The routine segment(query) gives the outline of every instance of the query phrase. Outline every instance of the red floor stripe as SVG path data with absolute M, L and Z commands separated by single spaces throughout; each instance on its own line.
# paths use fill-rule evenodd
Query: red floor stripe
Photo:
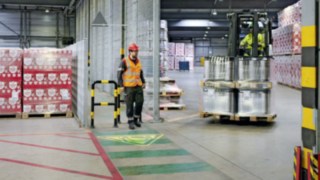
M 100 156 L 100 154 L 94 153 L 89 152 L 81 151 L 74 150 L 61 148 L 46 146 L 39 145 L 26 143 L 17 142 L 4 140 L 0 140 L 0 142 L 14 144 L 28 146 L 40 148 L 55 150 L 62 151 L 70 152 L 75 153 L 90 155 L 96 156 Z
M 96 137 L 94 136 L 92 132 L 89 132 L 89 134 L 100 155 L 104 161 L 104 162 L 108 168 L 113 177 L 113 180 L 121 180 L 123 179 L 119 172 L 110 159 L 105 152 L 103 148 L 100 144 Z
M 101 175 L 95 174 L 84 172 L 73 170 L 72 170 L 61 168 L 49 166 L 38 164 L 22 161 L 10 159 L 4 158 L 0 158 L 0 161 L 4 161 L 13 163 L 26 165 L 36 167 L 47 169 L 49 169 L 59 171 L 71 173 L 76 174 L 87 176 L 99 178 L 104 179 L 113 179 L 112 177 Z
M 57 132 L 55 133 L 34 133 L 28 134 L 30 133 L 26 134 L 0 134 L 0 137 L 15 136 L 34 136 L 41 135 L 39 136 L 44 135 L 49 135 L 64 134 L 85 134 L 85 132 L 73 132 L 75 133 L 69 132 L 70 133 L 66 132 Z
M 70 135 L 58 134 L 54 134 L 57 136 L 67 137 L 74 138 L 81 139 L 92 140 L 90 138 L 86 137 L 74 136 Z

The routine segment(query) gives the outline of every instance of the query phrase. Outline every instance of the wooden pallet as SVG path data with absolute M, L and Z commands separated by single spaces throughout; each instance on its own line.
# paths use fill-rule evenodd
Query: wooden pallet
M 160 78 L 160 82 L 163 83 L 175 83 L 175 81 L 176 80 L 172 79 L 167 78 L 169 79 Z
M 168 111 L 169 110 L 183 110 L 187 107 L 185 105 L 181 104 L 167 104 L 169 105 L 163 104 L 165 105 L 160 105 L 160 110 Z
M 227 114 L 213 113 L 204 112 L 200 112 L 200 117 L 204 118 L 207 117 L 213 117 L 214 119 L 221 120 L 234 120 L 234 115 Z
M 265 85 L 263 86 L 269 89 L 273 88 L 272 87 L 272 83 L 270 82 L 237 82 L 236 84 L 236 88 L 245 88 L 243 87 L 248 88 L 246 87 L 250 88 L 254 88 L 255 89 L 260 87 L 258 86 Z
M 236 84 L 235 82 L 221 81 L 208 81 L 206 82 L 200 82 L 200 86 L 202 87 L 206 86 L 204 87 L 219 88 L 228 88 L 232 89 L 235 88 Z
M 48 118 L 59 117 L 72 118 L 73 116 L 73 112 L 71 111 L 69 111 L 65 113 L 43 113 L 39 114 L 27 113 L 23 112 L 25 113 L 22 113 L 22 119 L 28 119 L 29 117 L 33 117 Z
M 242 121 L 259 122 L 274 122 L 274 119 L 278 116 L 275 114 L 272 114 L 268 115 L 258 115 L 260 116 L 254 115 L 235 115 L 235 116 L 234 120 L 237 121 Z
M 162 97 L 178 97 L 182 96 L 183 92 L 161 92 L 160 95 Z
M 21 113 L 17 113 L 15 114 L 2 114 L 0 115 L 0 119 L 11 118 L 21 119 L 22 118 L 22 114 Z

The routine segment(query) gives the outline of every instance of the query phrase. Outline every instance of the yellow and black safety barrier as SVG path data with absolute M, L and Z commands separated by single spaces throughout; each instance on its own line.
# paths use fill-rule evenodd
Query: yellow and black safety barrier
M 96 80 L 91 86 L 91 114 L 90 112 L 91 120 L 91 128 L 94 128 L 94 114 L 95 106 L 114 106 L 114 127 L 118 127 L 118 123 L 120 123 L 120 89 L 115 81 L 109 80 Z M 95 85 L 97 84 L 113 84 L 114 86 L 114 102 L 110 103 L 111 102 L 100 102 L 96 103 L 95 100 Z
M 293 179 L 296 180 L 301 180 L 301 148 L 302 147 L 298 146 L 294 148 L 294 166 Z
M 310 180 L 320 180 L 319 171 L 319 167 L 318 169 L 319 165 L 320 157 L 319 155 L 315 155 L 308 153 L 308 162 L 307 175 L 307 179 Z

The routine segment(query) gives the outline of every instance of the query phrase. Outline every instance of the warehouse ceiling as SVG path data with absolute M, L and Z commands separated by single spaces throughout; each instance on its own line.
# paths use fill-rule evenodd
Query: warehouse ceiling
M 50 11 L 62 11 L 66 14 L 72 14 L 72 13 L 77 5 L 81 0 L 0 0 L 0 11 L 3 10 L 19 10 L 20 8 L 35 11 L 44 11 L 48 9 Z
M 195 0 L 161 0 L 161 19 L 168 20 L 169 38 L 172 40 L 177 40 L 184 39 L 188 40 L 192 38 L 204 38 L 205 31 L 208 31 L 207 38 L 222 38 L 228 31 L 227 13 L 232 12 L 241 12 L 242 10 L 261 11 L 267 11 L 275 26 L 277 23 L 277 12 L 292 4 L 296 3 L 299 0 Z

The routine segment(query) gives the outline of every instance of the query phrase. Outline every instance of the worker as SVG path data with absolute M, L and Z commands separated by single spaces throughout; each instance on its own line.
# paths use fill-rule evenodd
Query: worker
M 244 48 L 245 49 L 245 53 L 244 56 L 248 56 L 251 55 L 252 48 L 253 42 L 253 29 L 252 25 L 249 26 L 250 30 L 250 31 L 240 43 L 240 47 Z M 263 33 L 259 32 L 258 35 L 258 56 L 263 56 L 263 54 L 265 46 L 265 42 Z M 262 24 L 259 23 L 259 28 L 261 28 L 263 27 Z
M 120 87 L 120 91 L 125 93 L 126 113 L 128 119 L 129 129 L 133 130 L 137 127 L 142 127 L 138 120 L 140 119 L 141 114 L 143 106 L 144 99 L 143 94 L 143 90 L 145 87 L 145 80 L 143 74 L 141 61 L 138 58 L 138 54 L 139 48 L 134 42 L 128 47 L 129 55 L 121 61 L 118 71 L 118 83 Z

